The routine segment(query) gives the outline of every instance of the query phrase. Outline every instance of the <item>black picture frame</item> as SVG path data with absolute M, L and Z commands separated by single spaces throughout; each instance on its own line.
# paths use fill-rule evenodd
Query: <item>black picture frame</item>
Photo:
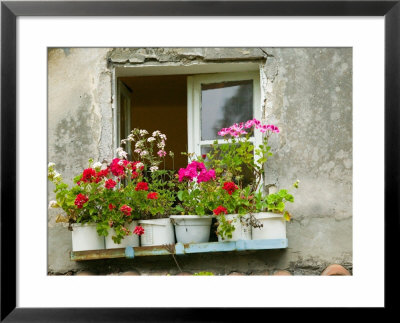
M 397 287 L 398 275 L 395 265 L 390 263 L 398 254 L 397 245 L 391 240 L 399 234 L 399 213 L 400 149 L 399 145 L 400 113 L 400 1 L 381 1 L 99 1 L 66 2 L 42 1 L 2 1 L 1 6 L 1 287 L 1 322 L 95 322 L 190 321 L 235 321 L 238 309 L 156 308 L 79 308 L 16 308 L 16 301 L 16 189 L 16 128 L 16 20 L 18 16 L 385 16 L 385 155 L 385 172 L 384 176 L 385 188 L 385 309 L 391 309 L 394 305 L 389 296 L 391 288 Z M 260 309 L 252 309 L 251 317 L 258 317 Z

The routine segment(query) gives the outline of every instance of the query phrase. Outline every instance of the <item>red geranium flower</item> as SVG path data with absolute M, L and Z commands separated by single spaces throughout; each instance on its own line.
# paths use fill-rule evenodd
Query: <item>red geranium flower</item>
M 148 189 L 148 184 L 145 182 L 140 182 L 136 185 L 135 190 L 138 191 L 142 190 L 147 191 Z
M 135 171 L 132 171 L 132 175 L 131 179 L 136 179 L 139 175 L 140 174 Z
M 102 178 L 107 177 L 109 172 L 109 168 L 107 166 L 107 168 L 96 173 L 96 177 L 101 179 Z
M 227 191 L 228 194 L 231 195 L 239 188 L 234 184 L 236 183 L 230 182 L 225 182 L 222 188 Z
M 144 233 L 144 228 L 141 226 L 136 226 L 133 232 L 135 234 L 139 236 L 143 235 Z
M 76 198 L 74 203 L 77 207 L 77 208 L 81 209 L 82 208 L 84 203 L 85 203 L 89 200 L 88 197 L 80 193 L 79 193 Z
M 105 183 L 105 187 L 108 189 L 111 189 L 115 187 L 117 183 L 113 180 L 112 179 L 108 179 Z
M 131 214 L 132 208 L 126 205 L 124 205 L 120 207 L 120 211 L 122 211 L 126 216 L 130 216 Z
M 109 210 L 113 210 L 116 206 L 115 206 L 111 203 L 110 202 L 108 206 Z
M 90 182 L 95 179 L 96 173 L 96 171 L 92 168 L 87 168 L 89 169 L 85 169 L 83 172 L 81 180 L 84 182 Z
M 226 208 L 222 206 L 218 206 L 217 208 L 213 210 L 213 211 L 215 215 L 220 215 L 218 214 L 223 213 L 227 214 L 227 210 Z
M 150 192 L 152 193 L 148 193 L 147 198 L 148 199 L 158 199 L 158 193 L 156 192 Z
M 122 160 L 118 158 L 114 158 L 110 165 L 110 169 L 114 176 L 120 176 L 124 175 L 125 168 L 129 162 L 126 160 Z

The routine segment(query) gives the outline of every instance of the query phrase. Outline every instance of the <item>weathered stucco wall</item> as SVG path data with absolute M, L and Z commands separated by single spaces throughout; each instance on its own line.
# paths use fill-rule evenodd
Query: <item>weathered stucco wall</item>
M 111 73 L 107 66 L 106 56 L 109 50 L 104 48 L 98 49 L 51 49 L 48 53 L 48 160 L 56 163 L 56 167 L 68 184 L 72 184 L 72 179 L 87 166 L 89 157 L 99 161 L 112 158 L 112 122 L 111 99 Z M 70 261 L 68 255 L 72 247 L 71 238 L 71 232 L 61 223 L 55 223 L 55 218 L 59 211 L 54 209 L 49 209 L 48 226 L 48 271 L 63 272 L 73 268 L 77 268 L 76 264 Z M 49 201 L 54 199 L 53 184 L 48 183 Z
M 289 243 L 290 261 L 302 261 L 310 259 L 347 263 L 352 262 L 352 48 L 267 48 L 267 52 L 275 57 L 269 60 L 271 67 L 276 64 L 277 68 L 272 68 L 269 78 L 273 79 L 269 105 L 267 104 L 266 114 L 269 121 L 278 125 L 282 131 L 273 143 L 276 153 L 267 163 L 266 182 L 276 184 L 278 188 L 288 187 L 297 179 L 301 180 L 300 187 L 295 193 L 295 203 L 289 207 L 293 214 L 293 222 L 287 225 Z
M 111 64 L 183 64 L 222 61 L 266 61 L 265 70 L 266 117 L 268 122 L 277 124 L 282 131 L 272 142 L 274 156 L 268 161 L 266 183 L 275 185 L 279 188 L 289 187 L 296 179 L 300 179 L 300 187 L 295 193 L 295 204 L 289 206 L 294 220 L 287 225 L 289 249 L 215 255 L 209 254 L 185 256 L 178 259 L 183 271 L 212 271 L 219 274 L 228 274 L 236 271 L 250 274 L 276 269 L 286 269 L 295 274 L 319 274 L 329 263 L 339 263 L 352 270 L 352 50 L 348 48 L 233 48 L 141 49 L 116 49 L 99 48 L 81 49 L 50 49 L 48 65 L 48 158 L 57 164 L 57 168 L 68 182 L 87 165 L 88 157 L 101 161 L 112 157 L 112 133 Z M 55 224 L 56 210 L 49 210 L 48 225 L 48 273 L 59 274 L 85 269 L 98 274 L 130 270 L 145 274 L 160 273 L 175 274 L 178 270 L 171 257 L 147 257 L 131 260 L 107 260 L 76 263 L 69 260 L 71 245 L 70 232 L 61 224 Z M 54 199 L 53 186 L 49 183 L 49 200 Z

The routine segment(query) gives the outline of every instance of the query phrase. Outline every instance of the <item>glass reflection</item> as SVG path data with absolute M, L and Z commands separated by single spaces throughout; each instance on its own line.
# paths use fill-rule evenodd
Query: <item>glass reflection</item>
M 201 113 L 201 140 L 210 140 L 218 138 L 217 132 L 222 128 L 228 127 L 235 123 L 246 121 L 253 118 L 253 80 L 244 80 L 246 81 L 225 82 L 210 84 L 202 84 L 201 89 L 201 98 L 202 102 Z

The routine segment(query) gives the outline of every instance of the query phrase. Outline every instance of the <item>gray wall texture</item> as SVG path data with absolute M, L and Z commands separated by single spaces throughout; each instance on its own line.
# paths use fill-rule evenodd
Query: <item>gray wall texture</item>
M 133 48 L 127 49 L 97 48 L 55 48 L 48 51 L 48 159 L 57 165 L 57 169 L 68 183 L 86 166 L 89 158 L 96 160 L 109 160 L 113 157 L 112 110 L 112 67 L 126 65 L 157 65 L 162 66 L 200 64 L 210 62 L 238 62 L 253 61 L 260 62 L 265 79 L 262 84 L 265 95 L 264 116 L 269 123 L 275 123 L 282 132 L 272 140 L 273 157 L 267 162 L 265 183 L 273 185 L 279 189 L 289 187 L 295 180 L 300 179 L 300 188 L 294 192 L 295 203 L 288 206 L 294 218 L 287 226 L 288 248 L 284 250 L 271 250 L 223 254 L 206 254 L 188 255 L 177 258 L 183 270 L 192 272 L 209 271 L 219 274 L 229 274 L 233 272 L 256 274 L 273 270 L 284 269 L 296 275 L 319 275 L 328 264 L 339 263 L 352 272 L 352 48 Z M 55 223 L 56 210 L 50 209 L 48 213 L 48 274 L 63 274 L 87 270 L 95 274 L 104 274 L 134 270 L 141 274 L 176 274 L 179 270 L 171 257 L 139 257 L 132 260 L 99 260 L 76 263 L 70 260 L 71 234 L 64 225 Z M 48 200 L 54 199 L 53 184 L 48 184 Z

